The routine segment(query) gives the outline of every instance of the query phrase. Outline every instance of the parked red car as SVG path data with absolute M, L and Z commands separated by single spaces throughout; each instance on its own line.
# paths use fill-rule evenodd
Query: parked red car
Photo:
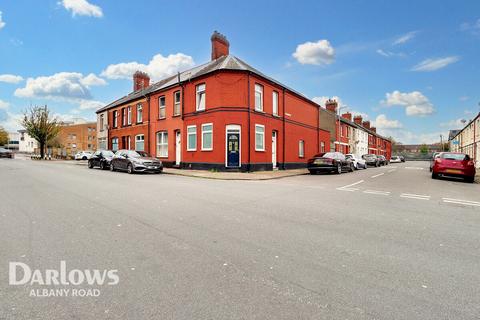
M 470 182 L 474 182 L 475 176 L 475 168 L 474 161 L 466 154 L 462 153 L 446 152 L 442 152 L 435 160 L 432 169 L 432 178 L 435 179 L 441 176 L 461 177 Z

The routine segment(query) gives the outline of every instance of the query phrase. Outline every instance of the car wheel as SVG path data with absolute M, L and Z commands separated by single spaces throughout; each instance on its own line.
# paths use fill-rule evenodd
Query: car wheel
M 105 162 L 101 162 L 100 164 L 100 168 L 101 170 L 105 170 L 105 166 L 106 168 Z
M 87 160 L 87 158 L 88 157 L 84 156 L 83 155 L 82 160 Z
M 114 172 L 115 170 L 114 164 L 112 162 L 110 165 L 110 171 Z
M 350 169 L 349 170 L 350 172 L 354 172 L 355 168 L 352 162 L 350 165 Z
M 475 179 L 475 177 L 473 176 L 469 177 L 465 177 L 465 181 L 469 183 L 474 183 Z
M 364 167 L 365 170 L 366 168 L 367 170 L 368 166 L 365 162 Z
M 357 165 L 355 167 L 356 170 L 359 170 L 360 169 L 360 165 L 358 162 Z
M 337 167 L 336 174 L 341 174 L 342 172 L 342 168 L 341 164 L 337 164 Z
M 379 165 L 379 163 L 377 162 L 375 162 L 375 167 L 378 167 Z
M 432 172 L 432 179 L 437 179 L 438 177 L 438 175 L 436 173 Z
M 88 168 L 92 169 L 94 166 L 93 167 L 93 162 L 92 161 L 88 161 Z
M 133 174 L 133 168 L 131 164 L 128 164 L 127 168 L 127 172 L 130 174 Z

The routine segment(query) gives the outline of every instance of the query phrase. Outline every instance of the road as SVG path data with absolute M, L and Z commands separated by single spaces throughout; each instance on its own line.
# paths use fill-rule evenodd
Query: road
M 170 175 L 129 175 L 124 173 L 94 170 L 76 164 L 6 159 L 0 161 L 0 319 L 409 319 L 478 319 L 480 315 L 480 185 L 453 181 L 431 180 L 427 163 L 412 162 L 336 175 L 307 175 L 268 181 L 221 181 Z M 76 286 L 50 286 L 35 284 L 9 285 L 9 262 L 23 262 L 33 270 L 59 269 L 61 261 L 66 261 L 67 269 L 118 270 L 119 284 L 92 286 L 83 283 L 80 288 L 98 288 L 102 293 L 97 297 L 30 297 L 32 289 L 71 288 Z

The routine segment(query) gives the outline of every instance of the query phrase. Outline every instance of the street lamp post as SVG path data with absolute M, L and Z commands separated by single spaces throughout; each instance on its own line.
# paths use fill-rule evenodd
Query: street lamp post
M 336 151 L 340 151 L 340 144 L 341 128 L 340 111 L 342 109 L 346 109 L 347 107 L 347 105 L 345 105 L 341 107 L 340 106 L 337 108 L 338 124 L 338 130 L 337 135 L 338 135 L 337 140 L 338 150 Z

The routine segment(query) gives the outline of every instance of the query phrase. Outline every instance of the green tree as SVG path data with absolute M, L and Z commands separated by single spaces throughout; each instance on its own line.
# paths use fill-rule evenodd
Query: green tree
M 423 154 L 427 154 L 429 150 L 427 145 L 425 144 L 424 144 L 420 146 L 420 152 Z
M 50 112 L 47 106 L 39 106 L 41 107 L 36 106 L 31 108 L 24 113 L 24 117 L 22 121 L 22 124 L 28 134 L 38 142 L 40 149 L 41 158 L 43 159 L 45 154 L 45 149 L 47 142 L 53 140 L 58 134 L 60 129 L 58 123 L 58 119 L 50 117 Z
M 7 145 L 9 141 L 8 132 L 2 127 L 0 127 L 0 146 Z

